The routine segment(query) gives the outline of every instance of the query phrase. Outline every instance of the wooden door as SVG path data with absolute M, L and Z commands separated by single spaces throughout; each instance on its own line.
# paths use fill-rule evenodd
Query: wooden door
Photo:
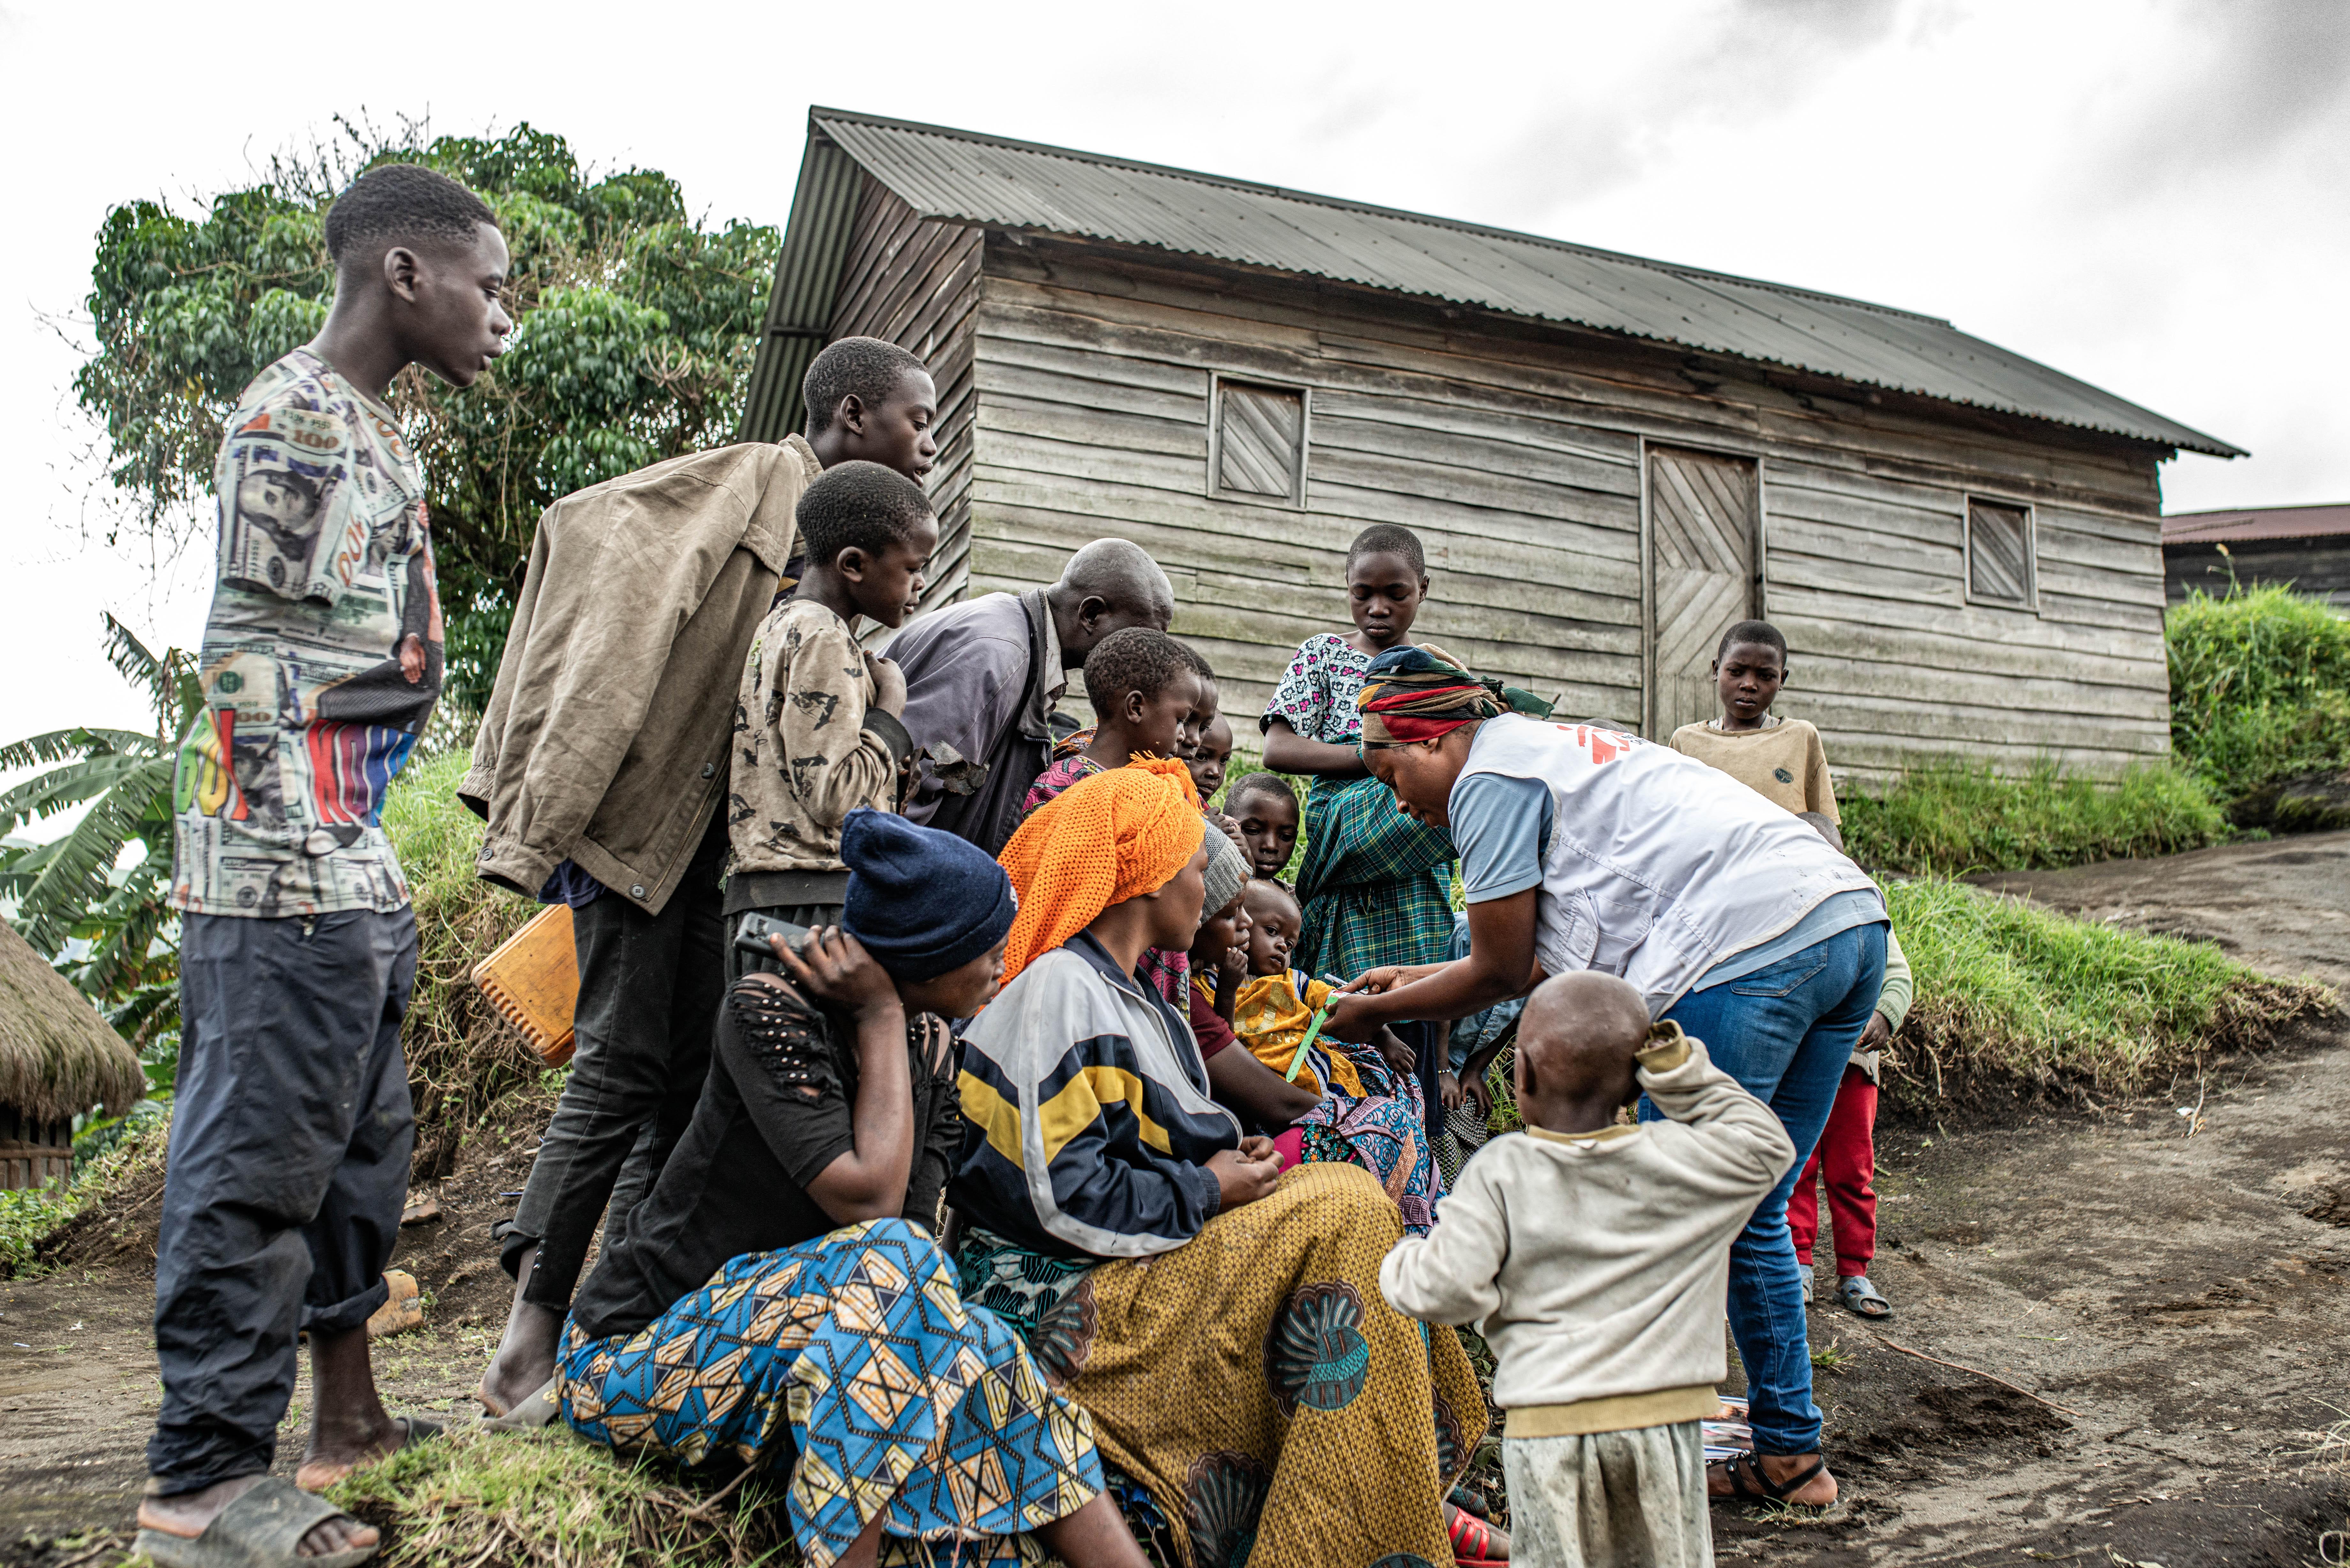
M 1718 715 L 1711 669 L 1720 638 L 1734 622 L 1761 615 L 1758 471 L 1753 461 L 1651 447 L 1648 480 L 1651 545 L 1649 736 L 1662 741 L 1680 725 Z

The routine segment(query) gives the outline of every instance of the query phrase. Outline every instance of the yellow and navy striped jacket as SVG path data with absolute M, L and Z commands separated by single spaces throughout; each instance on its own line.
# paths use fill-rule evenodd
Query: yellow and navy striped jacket
M 1219 1185 L 1203 1165 L 1217 1151 L 1237 1147 L 1242 1130 L 1236 1119 L 1210 1097 L 1205 1067 L 1188 1021 L 1151 988 L 1121 971 L 1101 944 L 1083 933 L 1027 966 L 980 1016 L 963 1037 L 960 1085 L 966 1128 L 960 1167 L 949 1199 L 968 1220 L 1024 1245 L 1062 1255 L 1137 1258 L 1183 1245 L 1219 1210 Z

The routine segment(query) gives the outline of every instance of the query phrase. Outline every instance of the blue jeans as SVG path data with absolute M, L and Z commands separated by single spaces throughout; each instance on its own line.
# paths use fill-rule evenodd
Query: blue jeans
M 1878 998 L 1884 976 L 1887 925 L 1877 922 L 1846 930 L 1752 973 L 1684 997 L 1663 1015 L 1705 1044 L 1711 1060 L 1777 1114 L 1796 1150 L 1794 1165 L 1762 1200 L 1731 1249 L 1728 1307 L 1732 1335 L 1747 1374 L 1752 1433 L 1758 1453 L 1808 1454 L 1819 1449 L 1822 1417 L 1814 1402 L 1801 1277 L 1784 1214 L 1794 1182 L 1825 1127 L 1845 1067 Z M 1641 1115 L 1652 1120 L 1657 1113 L 1643 1100 Z

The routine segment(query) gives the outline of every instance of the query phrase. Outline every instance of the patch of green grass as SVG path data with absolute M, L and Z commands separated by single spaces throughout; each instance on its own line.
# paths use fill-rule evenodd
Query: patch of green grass
M 1809 1355 L 1814 1369 L 1839 1375 L 1849 1367 L 1854 1359 L 1852 1354 L 1842 1347 L 1839 1341 L 1832 1341 L 1827 1346 L 1812 1350 Z
M 2082 921 L 1942 878 L 1921 878 L 1886 887 L 1890 914 L 1916 977 L 1916 1000 L 1894 1046 L 1885 1090 L 1898 1101 L 1929 1106 L 1991 1089 L 2141 1094 L 2226 1052 L 2267 1043 L 2286 1022 L 2334 1009 L 2334 994 L 2320 985 L 2259 976 L 2212 946 Z
M 1879 797 L 1855 794 L 1841 805 L 1846 846 L 1862 865 L 1903 875 L 1954 875 L 2068 866 L 2111 858 L 2158 856 L 2202 846 L 2224 836 L 2228 824 L 2207 787 L 2198 778 L 2168 764 L 2137 765 L 2112 781 L 2065 775 L 2052 763 L 2042 763 L 2022 777 L 1954 761 L 1930 763 L 1914 768 Z
M 685 1568 L 737 1568 L 798 1563 L 776 1489 L 753 1476 L 738 1486 L 712 1491 L 689 1486 L 672 1469 L 654 1463 L 629 1465 L 559 1426 L 536 1434 L 484 1434 L 461 1428 L 440 1439 L 415 1445 L 356 1473 L 328 1494 L 332 1501 L 386 1532 L 379 1563 L 388 1568 L 426 1563 L 467 1568 L 631 1568 L 659 1564 Z
M 421 1178 L 441 1174 L 463 1131 L 502 1096 L 537 1080 L 543 1064 L 496 1017 L 470 980 L 472 968 L 539 911 L 538 905 L 482 881 L 474 873 L 484 824 L 455 798 L 455 789 L 470 765 L 470 753 L 459 747 L 416 763 L 405 770 L 389 791 L 382 820 L 411 885 L 420 942 L 418 969 L 403 1037 L 420 1135 L 416 1165 Z
M 161 1168 L 169 1135 L 168 1115 L 141 1117 L 96 1158 L 78 1166 L 71 1180 L 29 1189 L 0 1190 L 0 1277 L 27 1277 L 43 1272 L 56 1262 L 51 1241 L 86 1210 L 103 1205 L 108 1198 L 135 1183 L 151 1180 Z

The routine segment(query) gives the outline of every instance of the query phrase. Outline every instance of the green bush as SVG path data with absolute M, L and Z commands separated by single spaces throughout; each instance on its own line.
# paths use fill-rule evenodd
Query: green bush
M 2350 624 L 2324 601 L 2278 586 L 2251 589 L 2237 587 L 2219 597 L 2195 592 L 2166 614 L 2174 753 L 2223 801 L 2231 802 L 2282 776 L 2341 764 L 2350 753 Z
M 2231 1050 L 2265 1044 L 2284 1023 L 2334 1009 L 2333 995 L 2319 985 L 2258 976 L 2212 946 L 2071 919 L 2027 903 L 1938 877 L 1888 884 L 1888 911 L 1915 975 L 1916 999 L 1895 1046 L 1886 1092 L 1912 1106 L 1965 1098 L 1982 1090 L 2088 1090 L 2120 1095 L 2147 1092 Z
M 1846 848 L 1864 866 L 1904 875 L 1944 875 L 2060 867 L 2111 858 L 2158 856 L 2199 847 L 2226 833 L 2226 819 L 2200 780 L 2168 764 L 2141 764 L 2109 781 L 2064 774 L 2054 763 L 2043 762 L 2021 777 L 1999 773 L 1988 765 L 1938 761 L 1914 768 L 1879 797 L 1856 793 L 1841 804 Z

